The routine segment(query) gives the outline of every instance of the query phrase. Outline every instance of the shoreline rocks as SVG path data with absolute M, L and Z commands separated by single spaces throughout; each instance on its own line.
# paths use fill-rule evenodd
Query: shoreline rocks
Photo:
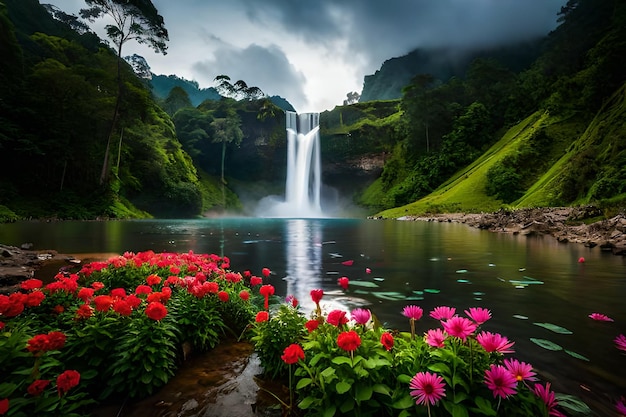
M 598 246 L 600 250 L 610 252 L 616 255 L 626 256 L 626 215 L 619 214 L 611 218 L 588 223 L 583 220 L 599 217 L 603 214 L 598 209 L 591 206 L 583 207 L 567 207 L 523 209 L 512 211 L 501 210 L 494 213 L 458 213 L 436 214 L 421 216 L 405 216 L 397 220 L 452 222 L 461 223 L 473 227 L 494 232 L 528 235 L 548 235 L 553 237 L 561 243 L 573 243 L 582 244 L 591 248 Z

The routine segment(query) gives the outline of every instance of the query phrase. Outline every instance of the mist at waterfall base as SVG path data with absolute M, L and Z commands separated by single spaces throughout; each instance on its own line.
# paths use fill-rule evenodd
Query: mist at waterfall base
M 306 113 L 298 114 L 294 112 L 286 111 L 287 153 L 287 170 L 284 196 L 274 195 L 266 196 L 259 200 L 253 212 L 256 217 L 281 218 L 314 218 L 347 217 L 354 215 L 357 210 L 350 203 L 343 199 L 338 191 L 322 184 L 321 157 L 319 126 L 319 113 Z

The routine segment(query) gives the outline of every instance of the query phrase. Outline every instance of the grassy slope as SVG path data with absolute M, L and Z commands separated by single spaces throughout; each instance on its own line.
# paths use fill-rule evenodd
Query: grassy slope
M 383 211 L 377 215 L 386 218 L 395 218 L 407 215 L 420 215 L 428 213 L 455 212 L 492 212 L 504 207 L 503 202 L 485 194 L 486 173 L 494 164 L 509 154 L 516 152 L 524 143 L 530 139 L 534 131 L 547 128 L 553 124 L 561 122 L 559 118 L 552 117 L 547 113 L 535 113 L 507 131 L 503 137 L 479 158 L 463 170 L 459 172 L 428 196 L 408 205 Z M 535 197 L 541 200 L 544 190 L 543 188 L 533 193 L 537 193 Z M 526 206 L 520 203 L 514 203 L 515 207 Z M 531 194 L 530 190 L 523 198 Z

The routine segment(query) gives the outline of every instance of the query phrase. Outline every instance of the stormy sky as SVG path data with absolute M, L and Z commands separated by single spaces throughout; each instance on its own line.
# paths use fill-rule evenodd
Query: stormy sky
M 418 47 L 429 47 L 493 45 L 545 35 L 557 25 L 557 13 L 567 0 L 178 0 L 151 0 L 161 15 L 169 32 L 168 53 L 164 56 L 155 53 L 148 48 L 131 42 L 125 45 L 123 55 L 139 54 L 147 60 L 153 73 L 178 76 L 198 82 L 202 88 L 214 86 L 214 78 L 221 74 L 227 75 L 234 81 L 241 79 L 251 86 L 258 86 L 268 95 L 279 95 L 290 101 L 298 111 L 323 111 L 343 102 L 348 92 L 362 90 L 364 76 L 375 72 L 386 59 L 403 55 Z M 40 0 L 41 3 L 52 3 L 66 12 L 75 14 L 86 5 L 83 0 Z M 95 30 L 103 37 L 102 30 Z

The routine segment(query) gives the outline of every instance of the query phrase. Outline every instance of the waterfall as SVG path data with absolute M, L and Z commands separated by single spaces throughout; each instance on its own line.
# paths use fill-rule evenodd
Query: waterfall
M 319 113 L 307 113 L 299 114 L 286 110 L 287 156 L 287 168 L 285 190 L 285 200 L 281 202 L 276 202 L 271 198 L 262 200 L 256 210 L 256 214 L 265 217 L 300 218 L 313 218 L 326 217 L 322 214 L 321 203 L 321 167 L 319 125 Z

